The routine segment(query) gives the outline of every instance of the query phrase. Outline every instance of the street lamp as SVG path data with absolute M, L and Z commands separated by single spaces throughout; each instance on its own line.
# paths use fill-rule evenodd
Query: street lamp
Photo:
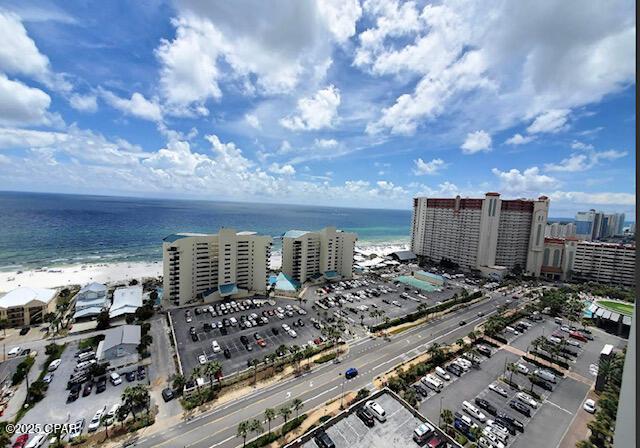
M 342 379 L 341 390 L 341 400 L 340 409 L 344 408 L 343 407 L 344 389 L 344 384 L 345 380 L 344 375 Z M 340 376 L 342 376 L 342 373 L 340 372 L 337 374 Z

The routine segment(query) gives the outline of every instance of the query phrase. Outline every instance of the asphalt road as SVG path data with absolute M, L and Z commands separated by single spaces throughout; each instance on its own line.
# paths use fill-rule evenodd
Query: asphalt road
M 397 364 L 427 350 L 432 343 L 449 343 L 467 334 L 480 322 L 495 312 L 497 306 L 503 303 L 506 297 L 491 294 L 493 298 L 460 310 L 424 325 L 409 330 L 391 338 L 388 342 L 378 339 L 363 339 L 354 342 L 341 364 L 325 364 L 302 376 L 292 378 L 253 393 L 184 422 L 136 441 L 135 447 L 145 447 L 234 448 L 243 442 L 236 435 L 238 422 L 256 418 L 262 421 L 265 408 L 278 408 L 299 397 L 304 403 L 303 412 L 311 409 L 350 390 L 356 391 L 364 387 L 371 387 L 375 376 L 388 370 Z M 350 367 L 356 367 L 360 374 L 355 378 L 344 382 L 344 371 Z M 272 422 L 272 429 L 283 422 L 279 419 Z M 486 314 L 481 318 L 476 317 L 480 310 Z M 463 326 L 458 325 L 462 319 L 468 323 Z

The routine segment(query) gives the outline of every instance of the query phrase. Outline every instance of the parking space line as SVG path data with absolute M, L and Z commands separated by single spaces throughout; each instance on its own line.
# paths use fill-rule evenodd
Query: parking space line
M 568 414 L 572 415 L 573 413 L 564 408 L 549 400 L 545 400 L 544 402 L 550 404 L 555 407 L 559 409 Z

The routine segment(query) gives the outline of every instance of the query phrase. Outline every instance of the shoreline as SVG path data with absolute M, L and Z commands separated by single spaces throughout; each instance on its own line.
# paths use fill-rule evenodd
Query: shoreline
M 89 263 L 57 266 L 48 268 L 21 271 L 16 269 L 11 271 L 0 271 L 0 293 L 5 293 L 20 287 L 43 288 L 58 288 L 70 285 L 84 285 L 91 282 L 110 284 L 135 279 L 139 280 L 144 277 L 157 277 L 161 275 L 163 267 L 161 259 L 157 261 L 147 261 L 100 263 L 93 264 Z M 360 246 L 356 245 L 356 253 L 368 256 L 375 254 L 383 256 L 397 250 L 404 250 L 408 248 L 409 243 L 396 242 L 382 243 L 374 243 Z M 279 270 L 282 262 L 282 256 L 281 251 L 275 251 L 270 258 L 270 270 Z

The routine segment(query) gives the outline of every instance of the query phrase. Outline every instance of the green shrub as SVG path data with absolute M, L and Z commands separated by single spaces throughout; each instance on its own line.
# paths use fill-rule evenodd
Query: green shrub
M 27 356 L 26 359 L 19 363 L 17 367 L 15 372 L 12 377 L 12 385 L 16 385 L 21 383 L 24 379 L 35 362 L 34 358 Z
M 468 440 L 465 436 L 461 434 L 457 434 L 455 438 L 456 442 L 458 442 L 461 446 L 465 446 L 467 444 Z
M 336 358 L 336 356 L 337 356 L 335 352 L 333 352 L 324 355 L 315 360 L 314 359 L 314 363 L 319 364 L 321 364 L 332 360 Z
M 531 351 L 531 354 L 537 357 L 545 360 L 551 363 L 553 363 L 565 369 L 569 369 L 569 364 L 564 361 L 556 359 L 555 360 L 550 356 L 540 352 L 536 351 Z M 552 367 L 548 366 L 533 358 L 526 356 L 525 357 L 526 360 L 538 366 L 546 369 L 551 370 L 557 375 L 564 376 L 564 374 L 558 370 Z
M 323 415 L 321 418 L 320 416 L 319 423 L 323 423 L 332 418 L 330 417 L 332 416 L 327 415 Z

